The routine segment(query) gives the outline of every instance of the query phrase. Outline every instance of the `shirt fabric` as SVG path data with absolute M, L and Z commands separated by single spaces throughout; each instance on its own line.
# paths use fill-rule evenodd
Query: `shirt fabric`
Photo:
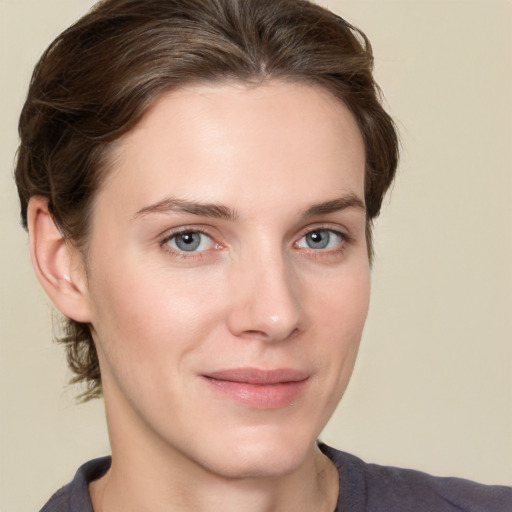
M 340 478 L 340 490 L 337 507 L 334 512 L 512 512 L 512 487 L 485 485 L 454 477 L 435 477 L 419 471 L 365 463 L 361 459 L 323 444 L 319 444 L 320 448 L 333 462 L 338 470 Z M 88 491 L 88 484 L 106 473 L 110 466 L 111 457 L 105 457 L 92 460 L 80 467 L 72 481 L 55 493 L 40 512 L 94 512 L 91 503 Z

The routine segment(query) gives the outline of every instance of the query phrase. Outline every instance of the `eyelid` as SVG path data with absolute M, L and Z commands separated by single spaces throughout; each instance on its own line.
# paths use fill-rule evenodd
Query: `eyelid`
M 166 230 L 162 236 L 163 237 L 162 242 L 167 241 L 172 238 L 178 235 L 185 233 L 200 233 L 207 236 L 212 236 L 201 227 L 193 226 L 181 226 L 178 228 L 174 228 L 170 230 Z
M 324 223 L 317 223 L 319 224 L 309 225 L 301 230 L 297 236 L 296 241 L 302 238 L 308 234 L 317 231 L 322 231 L 320 230 L 330 231 L 342 237 L 345 242 L 350 243 L 354 241 L 354 237 L 350 234 L 349 230 L 343 227 L 338 224 Z
M 174 228 L 169 228 L 159 234 L 157 238 L 160 240 L 160 243 L 164 243 L 173 237 L 185 233 L 200 233 L 213 239 L 217 237 L 211 233 L 208 226 L 202 225 L 182 225 Z

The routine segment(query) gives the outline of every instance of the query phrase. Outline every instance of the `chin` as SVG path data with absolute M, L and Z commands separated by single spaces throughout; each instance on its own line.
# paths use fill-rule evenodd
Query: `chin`
M 293 472 L 310 457 L 314 460 L 316 436 L 307 435 L 285 429 L 279 429 L 261 426 L 248 432 L 247 429 L 229 436 L 224 442 L 216 441 L 214 445 L 210 445 L 207 455 L 203 459 L 203 464 L 211 471 L 227 478 L 253 478 L 276 477 Z

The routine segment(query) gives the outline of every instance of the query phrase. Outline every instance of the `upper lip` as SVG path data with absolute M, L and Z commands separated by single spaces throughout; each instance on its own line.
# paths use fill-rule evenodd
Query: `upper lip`
M 305 371 L 289 368 L 267 369 L 262 369 L 248 367 L 244 368 L 226 369 L 204 373 L 205 377 L 217 380 L 242 383 L 259 385 L 284 383 L 293 382 L 298 382 L 306 380 L 311 375 Z

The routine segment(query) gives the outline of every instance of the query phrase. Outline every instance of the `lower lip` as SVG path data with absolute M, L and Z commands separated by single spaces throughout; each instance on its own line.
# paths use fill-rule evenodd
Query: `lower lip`
M 257 409 L 275 409 L 285 407 L 290 405 L 299 398 L 304 391 L 309 379 L 298 381 L 269 384 L 251 384 L 243 382 L 236 382 L 205 377 L 206 381 L 215 389 L 221 393 L 242 404 Z

